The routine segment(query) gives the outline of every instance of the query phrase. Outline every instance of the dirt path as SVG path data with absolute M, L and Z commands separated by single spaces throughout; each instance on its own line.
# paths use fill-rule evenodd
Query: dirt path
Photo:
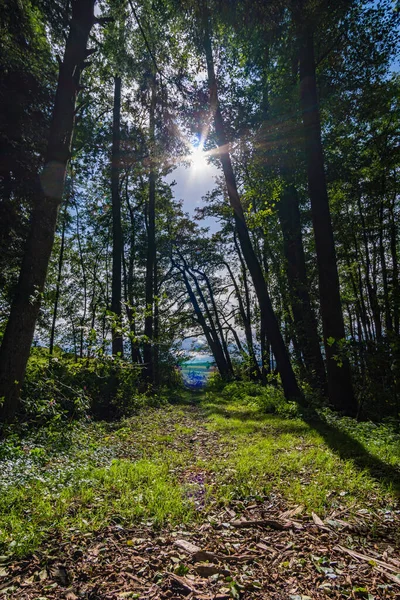
M 172 473 L 194 507 L 194 517 L 189 523 L 157 529 L 150 520 L 133 525 L 115 523 L 85 534 L 75 531 L 50 536 L 38 551 L 26 559 L 0 565 L 0 597 L 30 600 L 61 599 L 114 600 L 123 598 L 154 599 L 222 600 L 232 598 L 247 600 L 268 599 L 303 600 L 325 598 L 400 598 L 400 562 L 396 522 L 390 521 L 379 523 L 365 512 L 335 511 L 321 519 L 294 502 L 288 503 L 279 492 L 272 491 L 263 497 L 237 499 L 224 506 L 213 498 L 213 488 L 219 484 L 219 472 L 233 468 L 231 462 L 239 443 L 233 434 L 229 440 L 214 427 L 206 427 L 204 410 L 195 406 L 167 408 L 130 420 L 125 437 L 119 436 L 119 457 L 133 462 L 146 456 L 158 456 L 160 451 L 182 455 L 181 463 L 172 462 Z M 135 444 L 129 436 L 129 427 L 135 434 Z

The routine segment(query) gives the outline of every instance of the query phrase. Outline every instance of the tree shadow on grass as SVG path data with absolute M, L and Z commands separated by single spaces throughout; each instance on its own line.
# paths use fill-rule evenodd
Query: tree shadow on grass
M 333 425 L 326 422 L 315 412 L 309 412 L 301 417 L 310 427 L 319 433 L 326 443 L 341 459 L 353 461 L 357 468 L 367 471 L 376 481 L 391 485 L 394 492 L 400 498 L 400 469 L 384 461 L 367 450 L 365 446 L 348 433 Z
M 215 404 L 210 404 L 202 407 L 204 413 L 206 417 L 220 416 L 227 420 L 227 431 L 240 433 L 244 435 L 246 434 L 259 432 L 267 434 L 269 429 L 276 433 L 301 435 L 309 432 L 309 427 L 300 420 L 291 420 L 271 414 L 264 414 L 254 410 L 236 409 L 231 405 L 227 409 L 223 405 Z M 246 428 L 240 426 L 235 427 L 234 421 L 239 421 L 246 424 Z
M 254 432 L 268 432 L 268 422 L 276 418 L 277 422 L 270 423 L 275 432 L 301 434 L 306 432 L 311 428 L 321 435 L 328 447 L 336 453 L 341 459 L 352 460 L 358 469 L 367 471 L 373 479 L 391 486 L 396 495 L 400 498 L 400 469 L 386 462 L 373 454 L 360 442 L 348 433 L 322 419 L 316 411 L 308 410 L 302 416 L 303 425 L 297 420 L 284 419 L 270 414 L 266 415 L 254 411 L 227 406 L 229 401 L 207 405 L 203 407 L 206 416 L 220 416 L 225 418 L 229 421 L 238 420 L 249 423 L 249 427 L 244 430 L 238 428 L 238 431 L 244 434 Z M 235 427 L 228 427 L 227 431 L 233 431 Z

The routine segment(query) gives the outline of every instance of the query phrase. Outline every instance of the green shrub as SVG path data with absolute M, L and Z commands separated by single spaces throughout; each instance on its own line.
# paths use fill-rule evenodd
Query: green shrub
M 22 394 L 24 416 L 36 422 L 46 422 L 58 415 L 70 419 L 86 417 L 92 415 L 97 418 L 113 418 L 131 413 L 148 403 L 147 394 L 138 391 L 140 378 L 140 367 L 109 356 L 74 360 L 70 355 L 60 353 L 50 358 L 46 349 L 34 348 L 29 359 Z

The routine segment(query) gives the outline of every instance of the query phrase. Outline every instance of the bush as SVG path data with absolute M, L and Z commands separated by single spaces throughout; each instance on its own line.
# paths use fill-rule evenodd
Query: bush
M 114 418 L 131 413 L 148 403 L 147 395 L 139 392 L 140 367 L 108 356 L 75 360 L 67 354 L 60 354 L 49 358 L 47 350 L 42 348 L 34 348 L 28 363 L 25 380 L 22 392 L 23 410 L 28 420 L 44 422 L 54 418 L 57 414 L 69 419 L 86 417 L 91 414 L 97 418 Z

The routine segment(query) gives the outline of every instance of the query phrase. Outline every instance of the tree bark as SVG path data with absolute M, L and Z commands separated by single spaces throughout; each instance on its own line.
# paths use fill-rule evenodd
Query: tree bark
M 80 75 L 87 54 L 86 47 L 90 31 L 94 22 L 94 8 L 95 0 L 73 0 L 72 5 L 72 18 L 63 61 L 60 66 L 57 88 L 44 167 L 41 178 L 41 188 L 38 192 L 37 200 L 33 209 L 30 228 L 15 296 L 0 351 L 0 397 L 2 404 L 0 411 L 0 419 L 6 421 L 13 419 L 19 407 L 21 387 L 24 377 L 43 291 L 54 238 L 59 208 L 63 196 L 67 164 L 70 157 L 72 136 L 74 127 L 76 99 L 78 94 Z
M 362 208 L 361 191 L 357 197 L 357 204 L 361 223 L 363 243 L 365 252 L 365 259 L 363 263 L 365 273 L 365 277 L 369 301 L 375 328 L 375 336 L 377 341 L 380 342 L 382 338 L 382 327 L 379 303 L 378 302 L 376 286 L 371 281 L 371 262 L 367 231 L 364 213 Z
M 49 351 L 50 357 L 53 353 L 56 323 L 57 319 L 58 307 L 61 286 L 62 272 L 65 242 L 65 235 L 67 216 L 67 207 L 65 206 L 63 214 L 61 242 L 58 264 L 57 277 L 55 296 L 54 307 L 53 312 L 49 346 Z
M 121 203 L 119 186 L 120 172 L 120 123 L 121 101 L 121 77 L 114 77 L 114 84 L 113 128 L 112 135 L 112 153 L 111 176 L 112 214 L 112 282 L 111 309 L 115 322 L 112 328 L 112 354 L 115 356 L 123 356 L 123 339 L 121 329 L 122 324 L 121 317 L 122 312 L 121 308 L 122 294 L 121 276 L 122 264 L 123 240 L 121 221 Z
M 82 314 L 80 318 L 80 329 L 79 333 L 80 337 L 79 350 L 79 356 L 81 360 L 83 357 L 84 335 L 84 329 L 86 320 L 87 308 L 87 278 L 84 258 L 81 240 L 80 232 L 79 213 L 79 209 L 77 203 L 75 203 L 76 215 L 76 232 L 78 244 L 79 254 L 79 260 L 82 272 L 83 296 L 83 310 Z
M 261 373 L 254 350 L 253 337 L 251 325 L 251 322 L 248 317 L 248 313 L 245 309 L 239 288 L 236 281 L 229 264 L 225 262 L 224 264 L 226 267 L 231 278 L 235 291 L 238 304 L 239 312 L 242 321 L 246 339 L 247 349 L 250 361 L 250 369 L 251 377 L 257 380 L 261 380 Z M 241 343 L 239 348 L 242 348 Z M 239 347 L 237 340 L 236 341 L 236 342 Z
M 222 165 L 230 203 L 233 210 L 236 229 L 245 261 L 251 275 L 259 303 L 261 316 L 261 327 L 267 332 L 277 364 L 281 379 L 285 397 L 291 399 L 304 400 L 298 385 L 290 361 L 289 354 L 285 346 L 271 302 L 261 267 L 252 245 L 237 187 L 236 180 L 230 157 L 223 119 L 219 104 L 211 41 L 209 17 L 205 1 L 203 0 L 203 16 L 204 48 L 206 57 L 211 110 L 214 120 L 216 136 L 219 149 L 219 158 Z
M 223 330 L 215 300 L 213 290 L 209 279 L 205 272 L 203 272 L 197 269 L 193 269 L 193 271 L 199 273 L 204 280 L 206 284 L 208 290 L 211 303 L 215 317 L 216 329 L 219 334 L 219 336 L 225 356 L 228 368 L 232 375 L 234 374 L 233 366 L 231 360 L 229 350 L 224 335 Z
M 284 191 L 278 205 L 278 213 L 283 235 L 286 272 L 290 291 L 290 301 L 292 309 L 296 336 L 305 365 L 307 377 L 315 387 L 326 393 L 326 377 L 324 364 L 321 352 L 316 320 L 311 307 L 301 228 L 300 215 L 297 191 L 293 186 L 288 186 Z
M 150 383 L 154 383 L 154 355 L 153 351 L 154 301 L 154 273 L 156 258 L 155 217 L 155 190 L 156 178 L 154 154 L 155 150 L 155 120 L 156 98 L 156 82 L 153 75 L 151 89 L 151 100 L 149 122 L 150 162 L 149 185 L 148 212 L 147 241 L 146 276 L 145 289 L 145 295 L 146 309 L 144 330 L 145 340 L 143 351 L 143 356 L 145 367 L 145 378 Z
M 394 321 L 394 330 L 397 336 L 400 332 L 400 313 L 399 315 L 400 304 L 399 269 L 398 262 L 397 237 L 397 229 L 395 217 L 395 196 L 389 207 L 390 221 L 389 227 L 390 235 L 390 245 L 392 261 L 392 298 Z
M 134 267 L 136 255 L 136 226 L 133 208 L 129 200 L 128 187 L 128 177 L 126 177 L 126 201 L 129 213 L 130 221 L 130 243 L 128 264 L 127 273 L 125 274 L 126 290 L 126 307 L 127 315 L 130 331 L 130 336 L 131 358 L 133 363 L 142 363 L 142 358 L 140 352 L 138 343 L 136 340 L 136 320 L 135 307 L 134 272 Z
M 300 24 L 299 36 L 300 97 L 303 120 L 306 152 L 308 183 L 317 258 L 321 311 L 326 358 L 329 398 L 334 407 L 351 415 L 357 415 L 357 403 L 353 391 L 349 361 L 346 356 L 341 355 L 341 361 L 336 361 L 335 356 L 340 354 L 340 343 L 345 340 L 345 330 L 340 295 L 339 281 L 334 240 L 325 175 L 318 99 L 317 92 L 313 36 L 307 25 Z

